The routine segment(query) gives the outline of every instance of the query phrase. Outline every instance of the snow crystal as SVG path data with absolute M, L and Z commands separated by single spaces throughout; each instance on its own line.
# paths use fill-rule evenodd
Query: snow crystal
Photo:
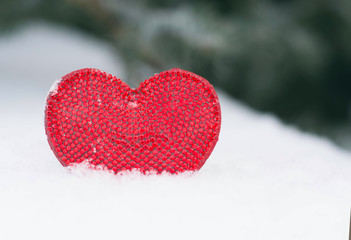
M 62 79 L 60 79 L 62 78 L 58 79 L 54 82 L 50 88 L 49 92 L 48 94 L 52 96 L 57 94 L 57 91 L 58 85 Z

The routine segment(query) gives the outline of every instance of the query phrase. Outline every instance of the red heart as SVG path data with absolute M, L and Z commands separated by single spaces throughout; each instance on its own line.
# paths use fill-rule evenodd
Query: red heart
M 45 113 L 45 126 L 49 144 L 59 161 L 65 166 L 87 161 L 93 166 L 98 166 L 112 170 L 116 173 L 125 170 L 138 169 L 143 173 L 151 171 L 176 173 L 188 170 L 199 170 L 211 153 L 218 139 L 221 121 L 220 107 L 218 98 L 212 85 L 202 77 L 180 69 L 174 69 L 157 74 L 141 83 L 137 89 L 132 89 L 116 77 L 96 69 L 82 69 L 71 73 L 64 76 L 49 94 Z

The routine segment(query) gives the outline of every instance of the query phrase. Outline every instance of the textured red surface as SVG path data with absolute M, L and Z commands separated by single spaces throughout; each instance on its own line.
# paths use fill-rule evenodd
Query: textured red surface
M 198 75 L 179 69 L 174 69 L 157 74 L 141 83 L 137 89 L 133 89 L 115 77 L 96 69 L 82 69 L 66 75 L 49 94 L 45 113 L 45 126 L 49 144 L 59 161 L 65 166 L 86 161 L 93 167 L 97 166 L 111 170 L 117 173 L 124 170 L 138 169 L 144 173 L 151 171 L 176 173 L 188 170 L 199 170 L 211 153 L 218 139 L 221 121 L 221 117 L 219 101 L 214 89 L 208 81 Z

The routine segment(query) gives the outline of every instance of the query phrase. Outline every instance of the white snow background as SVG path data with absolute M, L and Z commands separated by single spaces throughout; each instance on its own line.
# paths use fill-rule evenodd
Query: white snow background
M 222 127 L 219 141 L 214 151 L 202 169 L 194 174 L 151 176 L 141 176 L 135 173 L 122 176 L 116 176 L 102 172 L 90 171 L 82 167 L 74 168 L 71 173 L 58 162 L 49 148 L 44 131 L 44 106 L 47 93 L 53 82 L 67 73 L 85 67 L 95 67 L 124 78 L 123 66 L 110 47 L 102 42 L 61 27 L 39 24 L 35 24 L 24 28 L 11 35 L 0 37 L 0 235 L 0 239 L 219 239 L 252 239 L 288 240 L 293 239 L 346 240 L 348 236 L 349 216 L 351 200 L 351 154 L 339 148 L 326 139 L 300 132 L 293 127 L 284 125 L 273 116 L 255 112 L 219 92 L 222 111 Z

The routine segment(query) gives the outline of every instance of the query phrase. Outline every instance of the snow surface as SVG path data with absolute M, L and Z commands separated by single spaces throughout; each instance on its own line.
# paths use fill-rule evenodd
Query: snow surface
M 351 198 L 351 154 L 340 149 L 325 139 L 299 131 L 278 121 L 275 117 L 254 112 L 223 94 L 219 94 L 223 117 L 220 139 L 213 153 L 201 170 L 194 174 L 185 174 L 177 176 L 141 176 L 135 172 L 121 177 L 102 172 L 90 171 L 82 167 L 74 168 L 69 171 L 56 160 L 48 145 L 44 131 L 43 120 L 45 98 L 51 84 L 57 79 L 69 72 L 84 67 L 95 67 L 115 74 L 123 71 L 123 66 L 104 43 L 56 26 L 36 24 L 18 31 L 15 35 L 0 38 L 0 239 L 245 239 L 268 239 L 272 240 L 313 239 L 326 240 L 347 239 Z

